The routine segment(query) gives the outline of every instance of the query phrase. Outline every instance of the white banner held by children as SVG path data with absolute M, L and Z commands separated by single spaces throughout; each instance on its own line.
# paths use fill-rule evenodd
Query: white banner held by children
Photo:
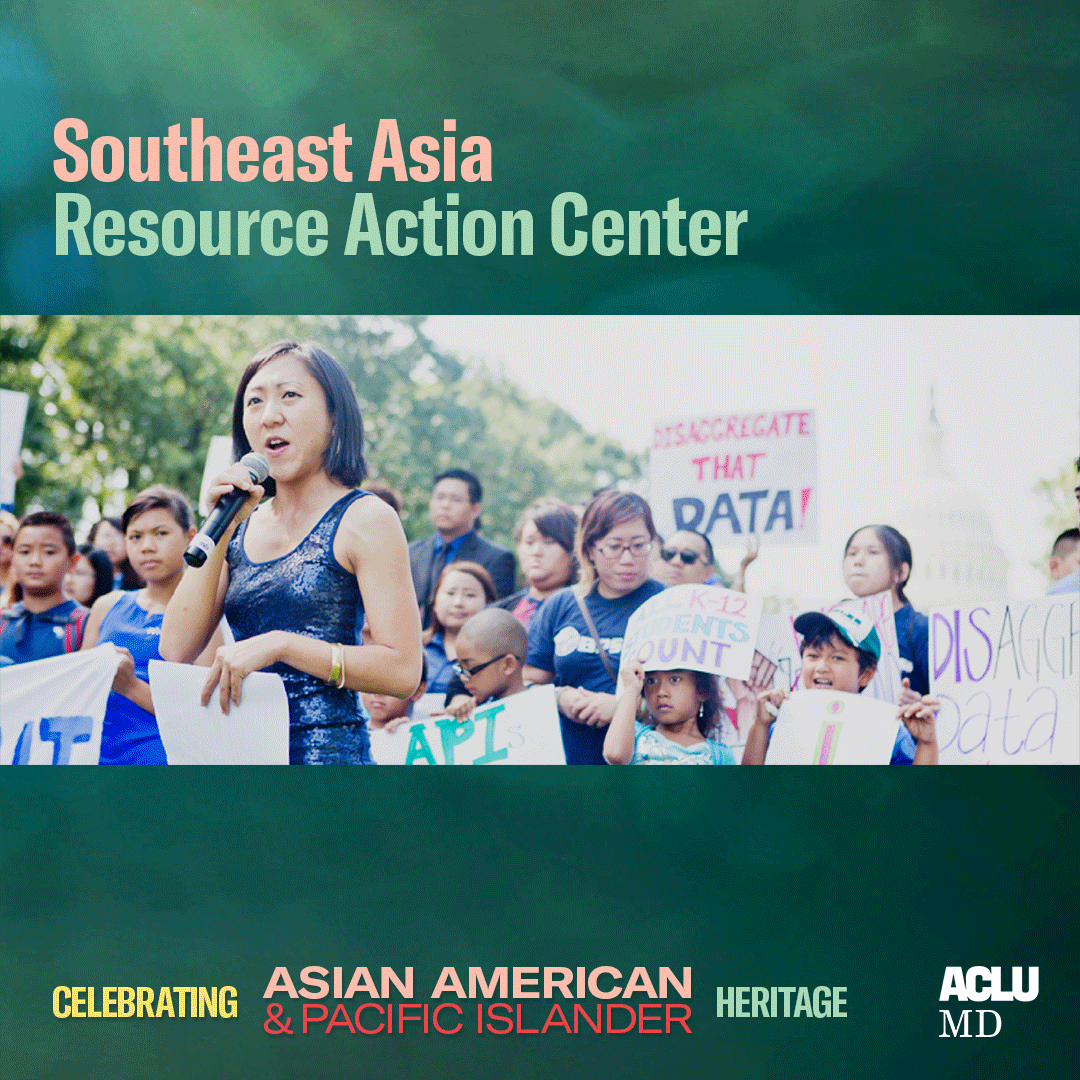
M 859 695 L 820 690 L 805 690 L 785 700 L 773 727 L 772 736 L 765 760 L 766 764 L 811 765 L 815 764 L 866 765 L 889 764 L 899 727 L 895 706 Z
M 527 691 L 479 706 L 464 723 L 451 716 L 404 723 L 392 733 L 372 732 L 372 752 L 378 764 L 403 765 L 541 765 L 566 764 L 553 685 L 531 687 Z
M 963 605 L 933 609 L 930 618 L 930 657 L 931 693 L 942 702 L 936 726 L 942 764 L 1080 764 L 1080 594 L 1066 594 L 1032 600 Z
M 628 622 L 622 649 L 622 667 L 637 660 L 647 670 L 693 670 L 745 680 L 751 671 L 763 599 L 711 585 L 685 584 L 667 589 L 648 600 L 635 611 Z
M 208 668 L 150 660 L 149 673 L 159 731 L 170 765 L 273 765 L 289 763 L 288 737 L 289 719 L 288 699 L 280 676 L 266 672 L 253 672 L 244 679 L 240 706 L 232 705 L 227 716 L 221 712 L 219 695 L 216 688 L 207 707 L 200 704 L 201 693 L 207 677 Z
M 816 422 L 814 410 L 725 415 L 703 414 L 656 422 L 650 457 L 650 502 L 660 535 L 668 536 L 681 528 L 705 533 L 717 545 L 757 533 L 765 542 L 811 544 L 817 541 L 817 477 Z
M 103 720 L 113 679 L 120 662 L 120 654 L 112 645 L 103 645 L 91 650 L 0 668 L 0 764 L 98 764 Z

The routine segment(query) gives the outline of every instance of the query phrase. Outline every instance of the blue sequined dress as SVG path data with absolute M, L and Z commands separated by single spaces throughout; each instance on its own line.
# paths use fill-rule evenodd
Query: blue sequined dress
M 275 630 L 283 630 L 334 643 L 359 644 L 363 608 L 356 577 L 339 564 L 333 553 L 334 537 L 345 511 L 352 502 L 368 493 L 353 490 L 335 503 L 297 547 L 283 557 L 254 563 L 243 549 L 248 520 L 235 533 L 228 547 L 229 582 L 223 610 L 237 641 Z M 370 764 L 369 741 L 355 691 L 335 688 L 319 678 L 277 662 L 266 670 L 281 675 L 288 696 L 290 715 L 290 764 Z

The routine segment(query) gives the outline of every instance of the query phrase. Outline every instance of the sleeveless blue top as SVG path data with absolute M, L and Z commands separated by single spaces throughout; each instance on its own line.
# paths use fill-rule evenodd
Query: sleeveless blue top
M 166 755 L 160 738 L 155 716 L 120 694 L 111 690 L 106 707 L 99 760 L 101 764 L 167 764 Z M 150 659 L 160 659 L 159 644 L 163 614 L 150 614 L 136 602 L 137 592 L 124 592 L 101 621 L 98 643 L 111 643 L 128 649 L 133 656 L 137 678 L 149 684 L 148 663 Z
M 340 565 L 333 553 L 334 538 L 347 507 L 367 492 L 351 491 L 336 502 L 294 550 L 279 558 L 261 562 L 250 561 L 243 547 L 249 518 L 237 530 L 228 547 L 229 584 L 224 601 L 224 613 L 238 641 L 274 630 L 282 630 L 333 643 L 359 644 L 364 610 L 355 576 Z M 290 764 L 370 764 L 369 741 L 355 690 L 338 689 L 319 678 L 277 662 L 265 670 L 281 675 L 287 693 L 290 713 Z

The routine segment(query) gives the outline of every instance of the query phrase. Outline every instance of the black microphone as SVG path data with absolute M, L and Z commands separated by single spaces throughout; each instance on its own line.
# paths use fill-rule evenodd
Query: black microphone
M 231 492 L 221 497 L 184 553 L 184 560 L 193 567 L 199 567 L 204 564 L 237 513 L 249 496 L 249 492 L 234 487 Z M 260 453 L 250 452 L 241 458 L 239 463 L 247 468 L 253 483 L 260 484 L 267 479 L 270 469 L 268 459 Z

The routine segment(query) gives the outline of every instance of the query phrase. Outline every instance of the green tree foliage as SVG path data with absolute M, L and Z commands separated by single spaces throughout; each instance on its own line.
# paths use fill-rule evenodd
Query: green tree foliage
M 210 437 L 229 433 L 231 403 L 238 375 L 252 354 L 265 344 L 284 338 L 314 338 L 340 359 L 356 385 L 364 416 L 370 474 L 397 489 L 404 498 L 403 522 L 411 539 L 428 532 L 427 503 L 432 475 L 451 466 L 471 467 L 485 482 L 484 530 L 493 540 L 508 543 L 516 517 L 532 498 L 551 493 L 571 501 L 587 498 L 598 485 L 637 478 L 641 462 L 613 440 L 587 433 L 566 411 L 545 400 L 530 398 L 515 383 L 477 363 L 465 364 L 441 350 L 424 334 L 422 318 L 175 316 L 103 317 L 4 317 L 0 322 L 0 385 L 31 394 L 23 454 L 26 472 L 17 489 L 19 512 L 33 504 L 59 509 L 77 518 L 88 495 L 103 510 L 116 509 L 137 489 L 160 480 L 196 498 Z
M 1043 523 L 1047 530 L 1046 550 L 1044 559 L 1031 564 L 1043 573 L 1047 573 L 1047 564 L 1055 538 L 1062 532 L 1077 525 L 1077 500 L 1075 492 L 1078 482 L 1078 473 L 1075 460 L 1064 465 L 1055 476 L 1038 480 L 1032 489 L 1036 494 L 1047 501 L 1049 508 L 1043 519 Z

